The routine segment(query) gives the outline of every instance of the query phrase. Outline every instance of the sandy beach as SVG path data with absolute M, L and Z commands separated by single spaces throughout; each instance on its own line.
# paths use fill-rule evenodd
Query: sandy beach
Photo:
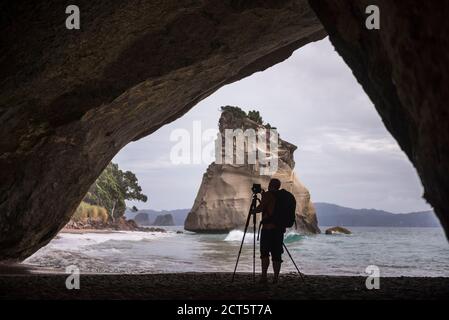
M 196 299 L 207 300 L 228 299 L 287 300 L 332 299 L 347 300 L 418 299 L 447 299 L 449 295 L 449 278 L 424 278 L 408 277 L 380 278 L 380 290 L 366 290 L 364 277 L 318 276 L 305 276 L 305 284 L 298 275 L 292 273 L 282 275 L 278 284 L 261 285 L 257 283 L 253 283 L 251 274 L 237 274 L 234 283 L 230 283 L 232 274 L 226 273 L 180 273 L 174 274 L 114 275 L 91 274 L 81 275 L 79 290 L 68 290 L 65 286 L 66 274 L 6 274 L 0 275 L 0 299 L 7 299 L 138 299 L 159 300 Z

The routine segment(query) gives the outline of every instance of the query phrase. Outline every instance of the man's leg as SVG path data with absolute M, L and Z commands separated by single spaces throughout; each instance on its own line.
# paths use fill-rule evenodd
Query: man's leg
M 278 280 L 280 271 L 282 262 L 281 258 L 274 260 L 273 261 L 273 270 L 274 274 L 273 281 L 275 284 Z
M 269 265 L 270 261 L 269 260 L 269 251 L 270 253 L 269 246 L 269 232 L 267 232 L 267 230 L 262 229 L 261 234 L 260 243 L 261 265 L 262 273 L 261 278 L 261 282 L 266 282 L 267 280 L 267 272 Z
M 272 254 L 273 268 L 274 275 L 273 279 L 273 283 L 275 283 L 278 281 L 281 268 L 282 261 L 283 245 L 283 237 L 284 233 L 280 231 L 276 230 L 276 234 L 274 238 L 273 250 Z
M 261 257 L 261 265 L 262 269 L 261 282 L 266 282 L 267 280 L 267 273 L 270 261 L 268 256 L 265 257 Z

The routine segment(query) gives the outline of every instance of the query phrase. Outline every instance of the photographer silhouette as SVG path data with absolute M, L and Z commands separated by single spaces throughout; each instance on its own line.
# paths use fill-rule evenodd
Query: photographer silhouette
M 262 199 L 260 204 L 256 208 L 253 213 L 254 214 L 262 212 L 262 228 L 260 242 L 260 254 L 262 271 L 261 282 L 267 282 L 267 272 L 270 261 L 269 259 L 271 254 L 274 275 L 273 282 L 277 282 L 281 267 L 282 259 L 284 234 L 286 229 L 285 226 L 278 224 L 274 216 L 277 202 L 282 201 L 282 199 L 278 199 L 277 194 L 279 191 L 281 184 L 280 180 L 276 179 L 271 179 L 268 187 L 268 191 L 262 193 Z
M 273 284 L 278 281 L 282 260 L 283 247 L 286 250 L 301 278 L 305 282 L 303 276 L 286 246 L 283 242 L 286 229 L 293 226 L 296 222 L 296 200 L 292 193 L 280 188 L 281 184 L 280 180 L 274 178 L 269 181 L 268 191 L 264 192 L 260 184 L 253 184 L 252 190 L 253 194 L 250 208 L 245 227 L 232 278 L 232 282 L 235 276 L 246 233 L 248 229 L 250 218 L 253 217 L 253 228 L 254 232 L 253 247 L 253 280 L 255 280 L 255 249 L 256 217 L 257 213 L 262 212 L 262 219 L 259 226 L 263 225 L 261 235 L 260 248 L 262 272 L 261 283 L 267 283 L 267 275 L 270 253 L 272 258 L 274 275 Z M 262 200 L 257 197 L 258 193 L 262 193 Z M 257 205 L 258 201 L 261 204 Z

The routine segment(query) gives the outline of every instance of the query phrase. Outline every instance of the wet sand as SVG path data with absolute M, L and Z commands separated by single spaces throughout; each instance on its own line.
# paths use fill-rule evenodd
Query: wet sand
M 85 274 L 80 276 L 80 290 L 67 290 L 65 284 L 67 274 L 38 274 L 34 273 L 12 274 L 3 273 L 0 277 L 0 299 L 128 299 L 171 300 L 183 299 L 202 300 L 231 299 L 272 300 L 321 299 L 361 299 L 365 300 L 374 299 L 449 299 L 449 278 L 424 278 L 408 277 L 380 278 L 380 290 L 366 290 L 364 277 L 320 276 L 305 276 L 305 284 L 297 274 L 283 274 L 278 284 L 261 285 L 257 283 L 253 283 L 251 274 L 237 274 L 234 283 L 231 283 L 232 274 L 226 273 L 189 273 L 165 274 L 121 275 Z

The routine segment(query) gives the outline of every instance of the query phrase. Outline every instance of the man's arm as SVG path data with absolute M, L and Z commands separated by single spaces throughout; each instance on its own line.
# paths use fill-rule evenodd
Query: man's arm
M 253 214 L 258 213 L 263 211 L 263 204 L 262 202 L 253 210 L 252 214 L 253 212 Z
M 252 214 L 257 214 L 255 213 L 263 212 L 264 209 L 266 205 L 266 201 L 265 192 L 262 193 L 262 198 L 260 204 L 253 210 Z

